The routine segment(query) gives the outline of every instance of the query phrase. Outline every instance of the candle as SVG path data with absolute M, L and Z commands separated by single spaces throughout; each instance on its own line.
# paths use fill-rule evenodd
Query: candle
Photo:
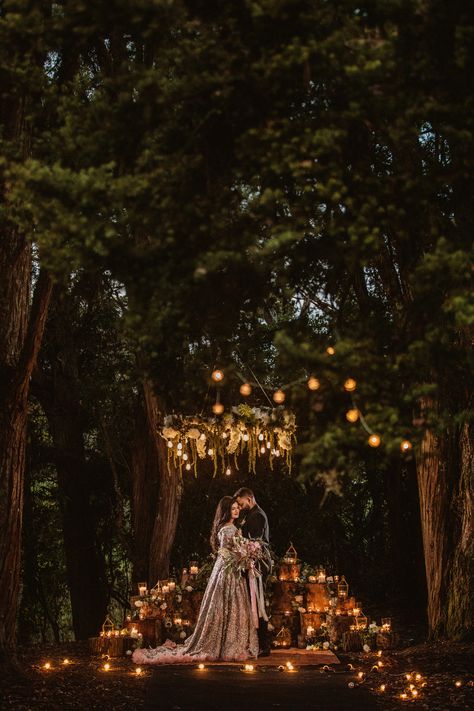
M 326 581 L 326 576 L 324 571 L 322 571 L 318 574 L 317 581 L 319 583 L 325 583 Z
M 147 592 L 147 584 L 144 582 L 140 583 L 138 583 L 138 587 L 139 595 L 141 596 L 145 596 Z
M 178 617 L 174 619 L 174 624 L 178 626 L 180 626 L 182 623 L 182 619 Z
M 169 586 L 170 585 L 166 584 L 162 586 L 162 590 L 163 594 L 167 594 L 169 591 Z
M 308 578 L 309 582 L 313 583 L 317 581 L 317 579 L 315 575 L 310 575 Z
M 314 628 L 312 626 L 308 626 L 306 630 L 306 633 L 308 637 L 312 637 L 314 633 Z
M 190 574 L 193 575 L 197 575 L 199 571 L 199 569 L 197 565 L 194 565 L 190 566 Z
M 168 587 L 170 591 L 174 591 L 176 587 L 176 582 L 172 581 L 171 581 L 168 583 Z

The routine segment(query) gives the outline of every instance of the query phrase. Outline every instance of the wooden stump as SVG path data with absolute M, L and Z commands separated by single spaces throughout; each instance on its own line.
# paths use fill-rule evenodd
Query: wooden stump
M 302 634 L 306 632 L 307 627 L 313 627 L 315 631 L 319 630 L 323 621 L 325 621 L 326 613 L 310 612 L 306 612 L 304 613 L 300 613 L 300 622 Z
M 362 648 L 362 641 L 360 633 L 357 631 L 353 631 L 349 630 L 342 634 L 342 646 L 344 652 L 351 651 L 360 651 Z
M 397 646 L 399 641 L 398 634 L 394 632 L 379 632 L 376 636 L 376 647 L 380 649 L 388 649 L 393 648 Z
M 293 596 L 298 592 L 298 583 L 291 581 L 282 581 L 278 580 L 274 585 L 273 589 L 272 606 L 272 610 L 276 613 L 283 613 L 287 611 L 292 612 L 292 602 Z
M 317 610 L 324 611 L 325 607 L 329 607 L 329 594 L 327 588 L 326 583 L 309 582 L 305 584 L 306 592 L 306 607 L 309 611 L 313 611 Z
M 138 640 L 131 637 L 123 635 L 119 637 L 98 637 L 88 638 L 89 649 L 92 654 L 101 655 L 106 654 L 113 657 L 123 656 L 127 650 L 133 650 L 137 645 Z
M 349 616 L 336 616 L 328 616 L 327 618 L 329 639 L 332 643 L 338 642 L 342 639 L 342 635 L 346 632 L 350 631 L 350 626 L 354 624 L 353 617 Z

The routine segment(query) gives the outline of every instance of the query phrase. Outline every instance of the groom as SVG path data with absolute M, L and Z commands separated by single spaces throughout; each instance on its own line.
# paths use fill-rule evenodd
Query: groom
M 267 517 L 265 513 L 258 505 L 255 499 L 255 495 L 251 489 L 242 486 L 234 495 L 241 512 L 237 525 L 241 526 L 242 534 L 245 538 L 254 539 L 259 539 L 263 542 L 268 558 L 268 565 L 261 566 L 262 580 L 264 588 L 271 566 L 271 556 L 269 548 L 269 527 Z M 261 617 L 259 617 L 258 637 L 260 650 L 258 656 L 268 656 L 270 653 L 270 636 L 268 630 L 268 623 Z

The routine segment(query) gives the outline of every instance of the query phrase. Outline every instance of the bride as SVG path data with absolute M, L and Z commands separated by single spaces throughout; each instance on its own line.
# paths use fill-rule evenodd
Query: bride
M 234 524 L 240 513 L 236 500 L 230 496 L 225 496 L 219 501 L 213 523 L 210 540 L 212 549 L 217 555 L 213 569 L 204 594 L 194 632 L 181 646 L 169 641 L 163 645 L 154 649 L 135 649 L 132 659 L 137 664 L 181 664 L 207 660 L 240 661 L 257 657 L 259 650 L 257 632 L 253 623 L 247 582 L 243 576 L 225 563 L 226 549 L 231 548 L 234 535 L 240 533 Z

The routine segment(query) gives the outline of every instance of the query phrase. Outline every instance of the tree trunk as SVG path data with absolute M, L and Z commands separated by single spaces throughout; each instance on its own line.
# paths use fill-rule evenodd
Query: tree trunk
M 158 432 L 162 422 L 162 410 L 150 379 L 145 379 L 143 385 L 143 410 L 136 423 L 143 428 L 137 431 L 133 460 L 133 500 L 135 549 L 134 572 L 135 583 L 140 579 L 153 586 L 158 580 L 168 577 L 171 551 L 174 540 L 182 491 L 181 473 L 171 465 L 168 469 L 165 441 Z M 139 448 L 140 441 L 143 445 Z
M 446 636 L 457 639 L 470 639 L 474 631 L 474 503 L 472 476 L 473 467 L 472 428 L 465 424 L 461 430 L 454 425 L 441 436 L 437 436 L 430 430 L 426 430 L 417 467 L 428 596 L 428 621 L 431 638 Z
M 24 238 L 12 231 L 0 237 L 0 307 L 1 311 L 0 346 L 0 558 L 0 664 L 13 662 L 15 658 L 16 626 L 20 584 L 20 564 L 28 400 L 30 377 L 36 361 L 41 341 L 52 288 L 51 281 L 45 273 L 40 273 L 36 286 L 33 302 L 30 309 L 31 261 L 31 247 Z
M 98 546 L 94 514 L 91 504 L 91 485 L 89 481 L 89 469 L 84 446 L 82 414 L 80 403 L 78 354 L 79 348 L 71 332 L 74 316 L 66 293 L 60 292 L 52 310 L 54 324 L 48 334 L 48 343 L 53 353 L 50 364 L 51 374 L 46 387 L 38 388 L 38 395 L 48 420 L 53 443 L 54 461 L 58 477 L 59 502 L 61 507 L 68 584 L 71 600 L 73 628 L 76 639 L 84 639 L 96 635 L 106 616 L 109 598 L 106 578 L 104 557 Z

